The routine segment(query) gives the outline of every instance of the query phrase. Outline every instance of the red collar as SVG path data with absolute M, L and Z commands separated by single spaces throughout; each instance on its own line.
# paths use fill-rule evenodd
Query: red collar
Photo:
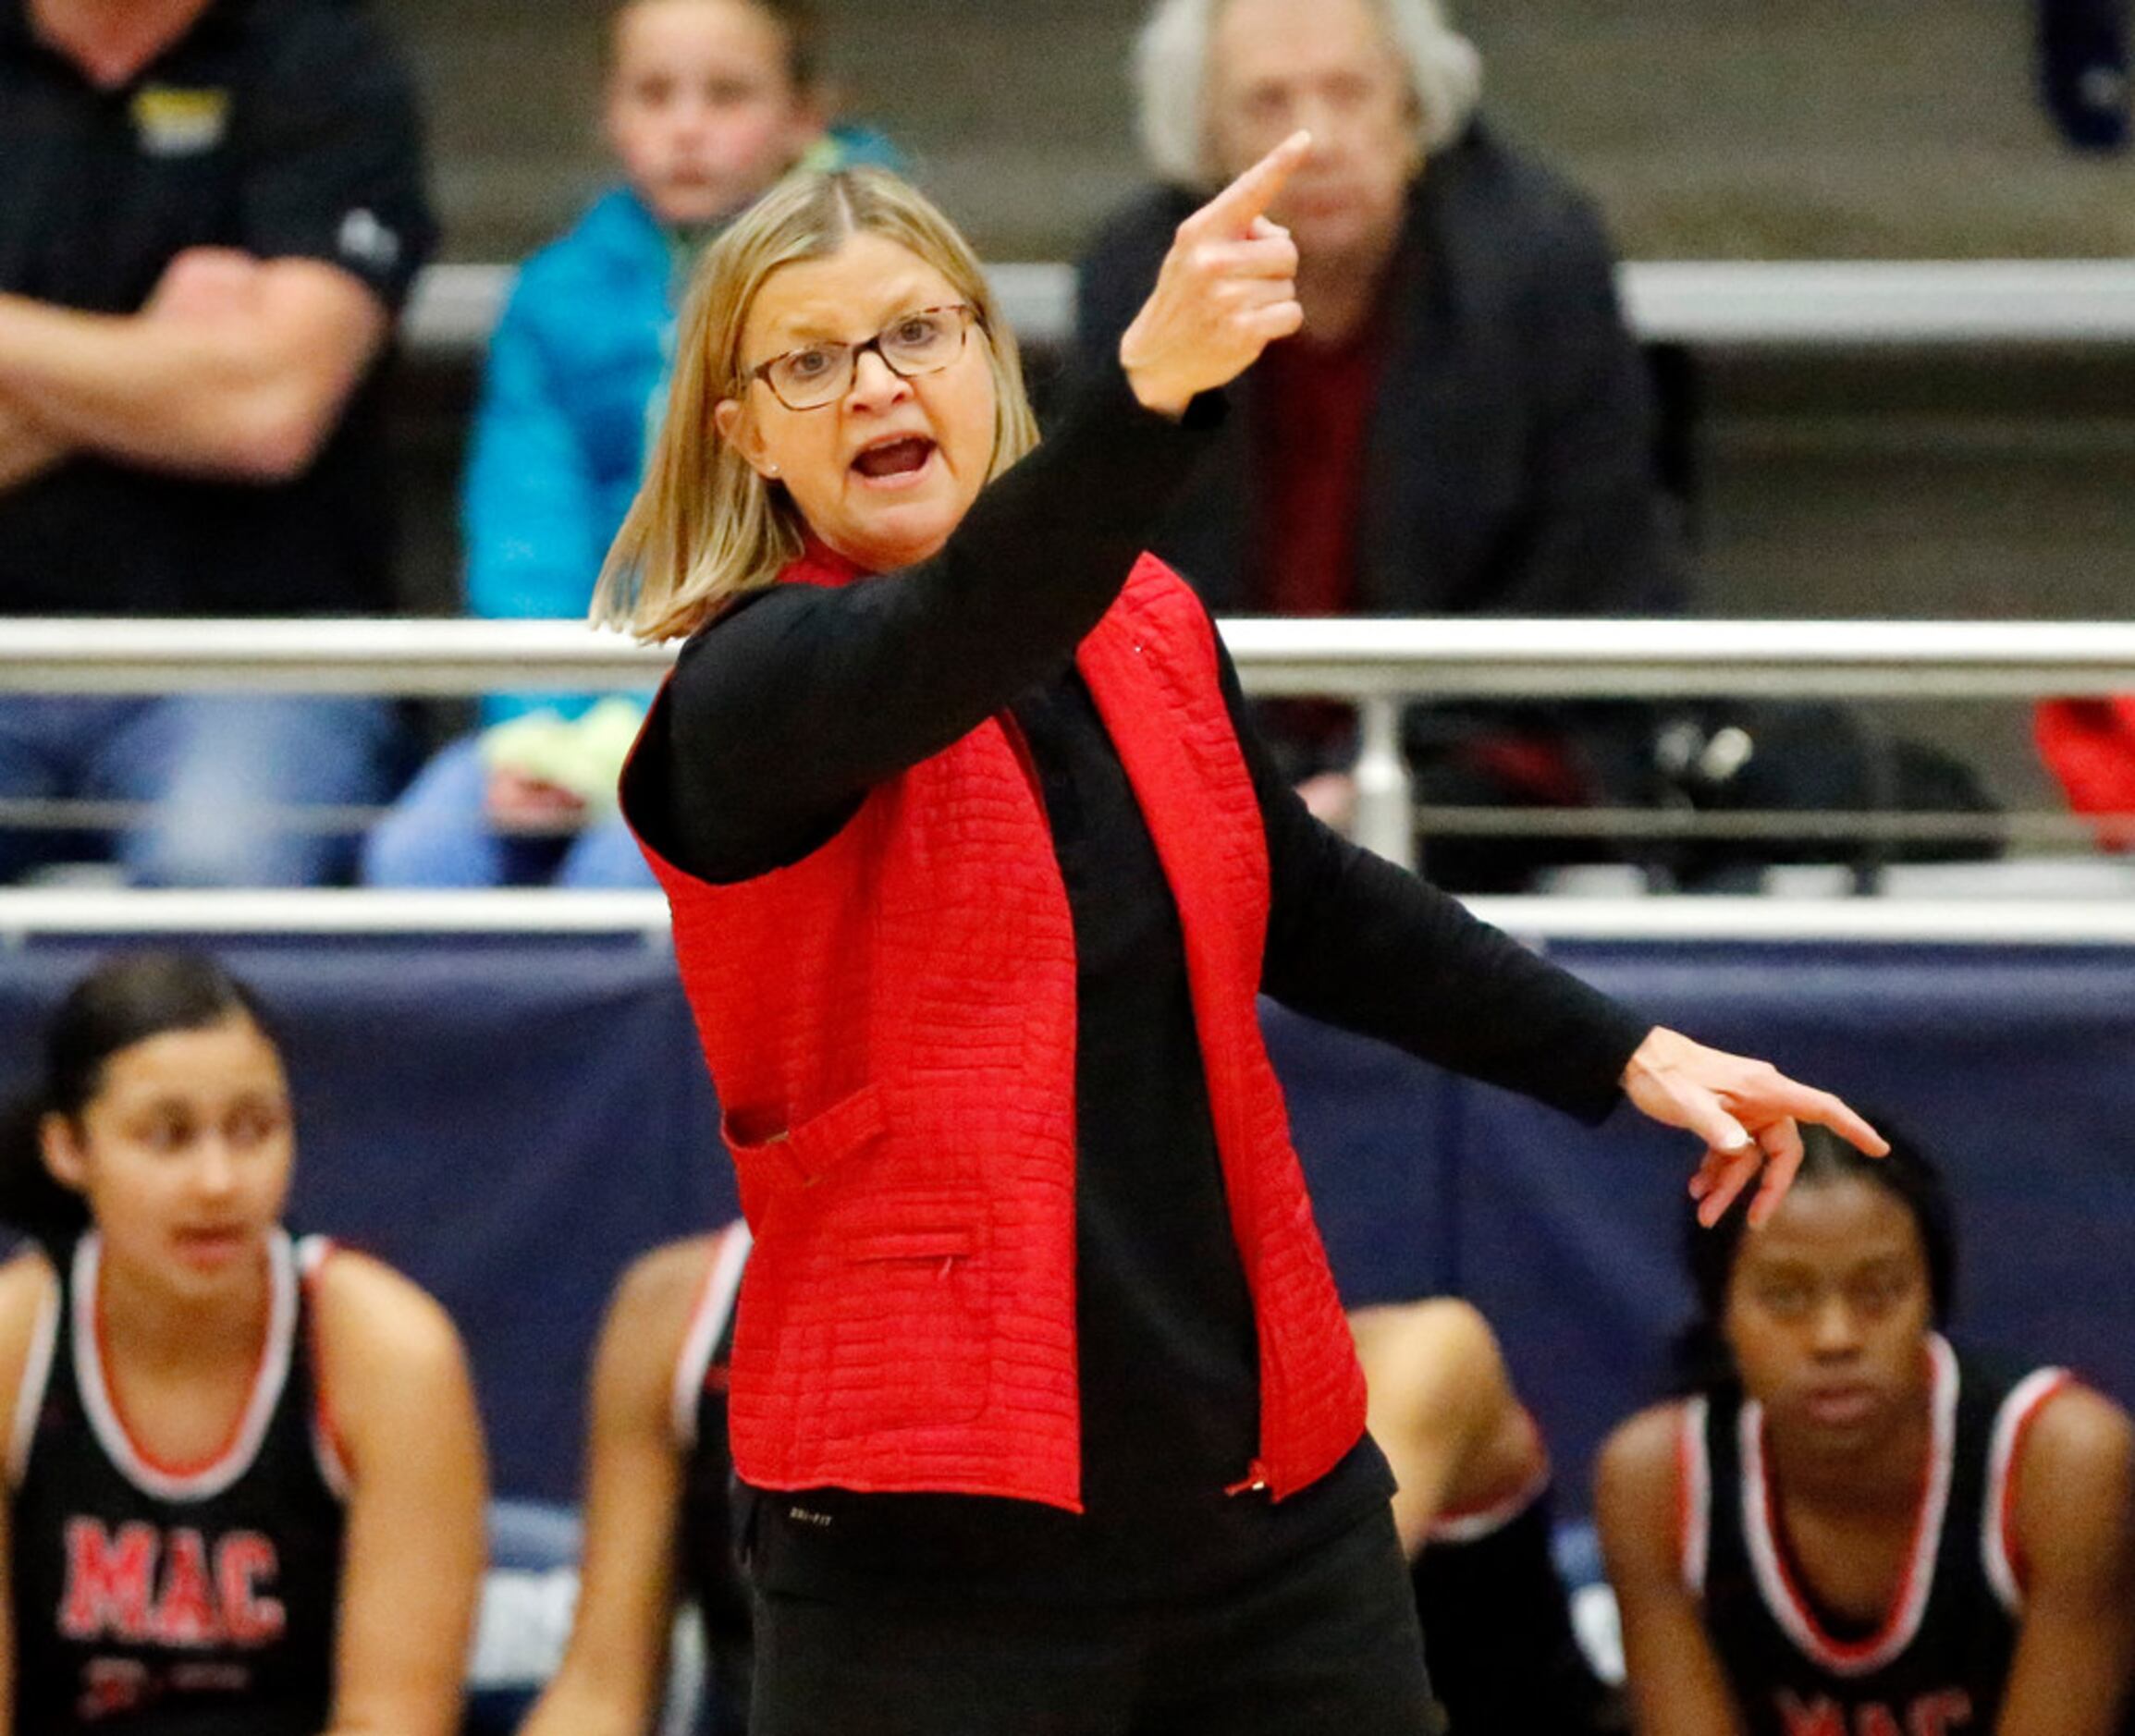
M 810 584 L 827 588 L 841 588 L 861 578 L 870 576 L 865 569 L 813 535 L 805 539 L 803 554 L 780 571 L 778 582 Z

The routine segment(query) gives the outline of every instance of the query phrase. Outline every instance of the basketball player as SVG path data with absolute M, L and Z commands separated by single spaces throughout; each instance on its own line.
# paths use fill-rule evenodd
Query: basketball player
M 658 1711 L 675 1603 L 692 1600 L 702 1623 L 710 1669 L 706 1724 L 711 1736 L 742 1736 L 748 1723 L 750 1652 L 749 1595 L 736 1560 L 731 1532 L 726 1397 L 733 1304 L 750 1247 L 749 1228 L 739 1220 L 718 1233 L 662 1246 L 641 1258 L 618 1285 L 595 1354 L 580 1596 L 565 1658 L 520 1736 L 641 1736 Z
M 482 1561 L 483 1462 L 472 1396 L 457 1336 L 437 1304 L 385 1265 L 281 1229 L 295 1141 L 284 1065 L 247 992 L 208 960 L 189 954 L 117 958 L 75 986 L 48 1028 L 43 1078 L 0 1137 L 0 1216 L 40 1244 L 0 1269 L 0 1415 L 12 1417 L 0 1551 L 13 1602 L 0 1638 L 0 1736 L 46 1736 L 92 1729 L 148 1736 L 452 1736 Z
M 1603 1451 L 1597 1502 L 1608 1571 L 1620 1601 L 1637 1728 L 1659 1736 L 2104 1736 L 2124 1729 L 2135 1636 L 2135 1551 L 2130 1545 L 2130 1422 L 2118 1407 L 2055 1368 L 2009 1369 L 1955 1351 L 1935 1329 L 1947 1312 L 1955 1257 L 1949 1212 L 1934 1169 L 1901 1139 L 1875 1164 L 1810 1128 L 1795 1189 L 1763 1229 L 1746 1236 L 1738 1209 L 1687 1244 L 1712 1351 L 1710 1374 L 1691 1399 L 1642 1412 L 1619 1427 Z
M 1552 1552 L 1552 1501 L 1549 1454 L 1540 1427 L 1516 1393 L 1492 1330 L 1479 1311 L 1458 1298 L 1432 1299 L 1351 1310 L 1348 1318 L 1368 1384 L 1368 1427 L 1398 1481 L 1392 1509 L 1417 1599 L 1432 1688 L 1456 1736 L 1598 1736 L 1623 1729 L 1621 1706 L 1587 1663 L 1574 1634 L 1567 1595 Z

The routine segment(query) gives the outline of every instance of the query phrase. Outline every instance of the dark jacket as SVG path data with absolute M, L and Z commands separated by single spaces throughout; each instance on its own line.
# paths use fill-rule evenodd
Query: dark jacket
M 1390 350 L 1370 430 L 1357 573 L 1359 609 L 1366 613 L 1568 616 L 1674 614 L 1687 606 L 1686 562 L 1652 471 L 1649 379 L 1615 302 L 1613 253 L 1596 212 L 1575 189 L 1476 125 L 1460 142 L 1436 154 L 1416 184 L 1390 284 Z M 1216 613 L 1243 612 L 1242 539 L 1247 529 L 1253 375 L 1240 385 L 1245 414 L 1234 417 L 1158 537 L 1155 550 L 1193 579 Z M 1151 287 L 1177 225 L 1199 201 L 1188 190 L 1163 188 L 1142 195 L 1108 223 L 1078 268 L 1078 360 L 1114 365 L 1120 336 Z

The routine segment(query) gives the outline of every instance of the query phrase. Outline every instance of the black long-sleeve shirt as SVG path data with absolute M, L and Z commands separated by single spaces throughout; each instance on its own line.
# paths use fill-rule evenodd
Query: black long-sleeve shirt
M 771 1586 L 833 1595 L 955 1587 L 960 1594 L 1084 1598 L 1142 1595 L 1222 1583 L 1342 1527 L 1390 1492 L 1383 1461 L 1368 1440 L 1313 1487 L 1282 1503 L 1222 1491 L 1244 1476 L 1258 1436 L 1257 1351 L 1250 1298 L 1227 1213 L 1176 909 L 1130 785 L 1071 657 L 1118 592 L 1147 535 L 1206 441 L 1206 406 L 1178 425 L 1143 411 L 1112 385 L 1080 403 L 1055 440 L 987 491 L 940 556 L 902 573 L 841 588 L 787 586 L 756 596 L 686 645 L 624 796 L 633 821 L 677 865 L 713 882 L 742 879 L 798 860 L 841 826 L 872 787 L 1005 710 L 1028 742 L 1066 889 L 1077 951 L 1077 1307 L 1086 1514 L 987 1498 L 812 1491 L 751 1502 L 758 1573 Z M 1321 827 L 1290 791 L 1255 734 L 1227 657 L 1221 673 L 1266 823 L 1272 892 L 1263 988 L 1295 1008 L 1591 1119 L 1605 1114 L 1645 1024 L 1409 875 Z

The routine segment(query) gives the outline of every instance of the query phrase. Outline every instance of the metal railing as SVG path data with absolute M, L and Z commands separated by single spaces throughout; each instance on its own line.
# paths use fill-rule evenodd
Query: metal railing
M 1218 625 L 1248 688 L 1258 695 L 1546 699 L 1729 694 L 1792 698 L 2007 698 L 2135 688 L 2135 623 L 1371 617 L 1307 618 L 1229 617 Z M 652 685 L 672 659 L 674 646 L 647 645 L 571 620 L 0 618 L 0 691 L 140 693 L 236 688 L 345 693 L 468 694 L 497 688 L 529 691 L 629 691 Z
M 1316 695 L 1354 701 L 1361 722 L 1356 837 L 1398 862 L 1413 862 L 1411 789 L 1400 745 L 1400 711 L 1413 699 L 1774 698 L 2006 699 L 2135 689 L 2135 623 L 1418 619 L 1282 619 L 1255 617 L 1219 623 L 1247 691 L 1257 695 Z M 38 619 L 0 619 L 0 692 L 151 693 L 230 690 L 459 696 L 490 691 L 633 691 L 652 685 L 672 658 L 672 646 L 646 646 L 570 621 Z M 1799 814 L 1772 819 L 1799 831 Z
M 486 935 L 628 940 L 665 945 L 669 923 L 667 901 L 658 892 L 296 890 L 189 891 L 57 888 L 0 891 L 0 950 L 51 937 L 106 940 L 181 935 L 203 937 Z M 2028 903 L 1973 900 L 1798 899 L 1737 896 L 1673 899 L 1499 897 L 1465 899 L 1479 917 L 1531 942 L 1697 942 L 1825 945 L 1856 942 L 1918 945 L 2135 947 L 2135 898 Z
M 1618 291 L 1631 329 L 1648 342 L 1743 348 L 1966 344 L 2123 344 L 2135 342 L 2135 263 L 2115 260 L 1997 261 L 1631 262 L 1618 266 Z M 475 352 L 485 344 L 509 291 L 513 268 L 497 263 L 431 266 L 419 279 L 402 329 L 415 349 L 442 354 Z M 1007 263 L 988 269 L 1009 321 L 1025 343 L 1059 348 L 1074 336 L 1074 271 L 1062 263 Z

